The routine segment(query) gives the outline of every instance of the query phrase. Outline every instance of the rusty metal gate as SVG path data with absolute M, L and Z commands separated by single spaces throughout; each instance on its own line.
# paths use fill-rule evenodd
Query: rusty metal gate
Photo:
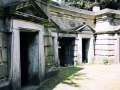
M 77 51 L 75 42 L 75 38 L 71 37 L 63 37 L 59 39 L 59 46 L 62 48 L 59 48 L 59 53 L 60 65 L 63 66 L 74 65 L 74 60 L 77 56 L 76 52 L 77 54 Z

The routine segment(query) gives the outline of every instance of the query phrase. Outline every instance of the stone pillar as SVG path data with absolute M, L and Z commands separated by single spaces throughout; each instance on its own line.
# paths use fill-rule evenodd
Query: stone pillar
M 0 79 L 1 81 L 6 79 L 7 76 L 8 78 L 8 56 L 7 58 L 8 54 L 8 39 L 7 41 L 8 38 L 6 34 L 5 33 L 1 33 L 0 31 Z M 0 90 L 1 90 L 2 87 L 4 87 L 4 84 L 0 86 Z
M 57 33 L 52 32 L 53 39 L 53 43 L 54 45 L 53 46 L 54 50 L 54 54 L 55 62 L 56 66 L 60 66 L 60 64 L 58 54 L 58 37 Z
M 81 38 L 80 34 L 78 34 L 78 40 L 79 38 L 78 47 L 78 59 L 82 64 L 82 36 Z
M 21 79 L 20 66 L 20 40 L 19 36 L 20 38 L 19 30 L 13 29 L 12 43 L 12 62 L 11 60 L 12 64 L 12 84 L 13 90 L 21 90 Z
M 90 62 L 94 61 L 94 44 L 93 40 L 94 42 L 94 37 L 91 37 L 90 40 L 89 50 L 88 54 L 89 52 L 88 57 L 88 63 L 92 63 Z
M 45 57 L 44 54 L 45 56 L 44 51 L 44 38 L 43 40 L 44 36 L 43 28 L 41 28 L 41 30 L 39 32 L 39 74 L 40 82 L 42 82 L 44 80 L 45 76 Z
M 97 12 L 100 11 L 100 4 L 96 1 L 98 0 L 95 0 L 94 4 L 93 2 L 93 12 Z

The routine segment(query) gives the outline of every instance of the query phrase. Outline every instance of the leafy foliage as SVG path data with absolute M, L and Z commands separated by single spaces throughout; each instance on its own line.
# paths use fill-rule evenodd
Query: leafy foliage
M 67 0 L 67 4 L 71 6 L 73 6 L 81 9 L 92 10 L 92 6 L 95 1 L 96 0 Z M 100 2 L 101 9 L 107 8 L 114 9 L 120 9 L 120 0 L 98 0 L 96 1 Z
M 103 60 L 103 64 L 108 64 L 108 59 L 107 58 L 103 58 L 102 62 Z
M 92 9 L 92 5 L 93 1 L 91 0 L 68 0 L 67 3 L 68 5 L 73 6 L 78 8 L 85 9 L 89 10 Z

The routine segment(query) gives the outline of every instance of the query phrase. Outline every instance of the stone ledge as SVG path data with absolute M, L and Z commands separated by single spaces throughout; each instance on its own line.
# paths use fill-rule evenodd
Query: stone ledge
M 0 83 L 0 90 L 10 90 L 9 86 L 10 84 L 10 80 L 1 80 Z
M 40 90 L 40 86 L 26 86 L 21 89 L 23 90 Z

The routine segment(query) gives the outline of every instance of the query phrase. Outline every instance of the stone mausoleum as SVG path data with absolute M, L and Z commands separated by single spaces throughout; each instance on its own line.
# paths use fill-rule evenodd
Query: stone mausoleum
M 101 63 L 104 58 L 107 58 L 109 62 L 116 63 L 120 63 L 120 55 L 119 57 L 120 49 L 120 30 L 119 32 L 120 26 L 120 11 L 118 10 L 106 9 L 100 10 L 99 3 L 95 2 L 93 5 L 93 11 L 89 11 L 65 5 L 65 0 L 59 0 L 59 2 L 47 0 L 0 0 L 0 90 L 33 90 L 37 89 L 42 82 L 46 79 L 50 78 L 56 75 L 57 71 L 57 68 L 61 66 L 65 67 L 66 66 L 75 65 L 79 63 L 90 63 L 94 62 Z

